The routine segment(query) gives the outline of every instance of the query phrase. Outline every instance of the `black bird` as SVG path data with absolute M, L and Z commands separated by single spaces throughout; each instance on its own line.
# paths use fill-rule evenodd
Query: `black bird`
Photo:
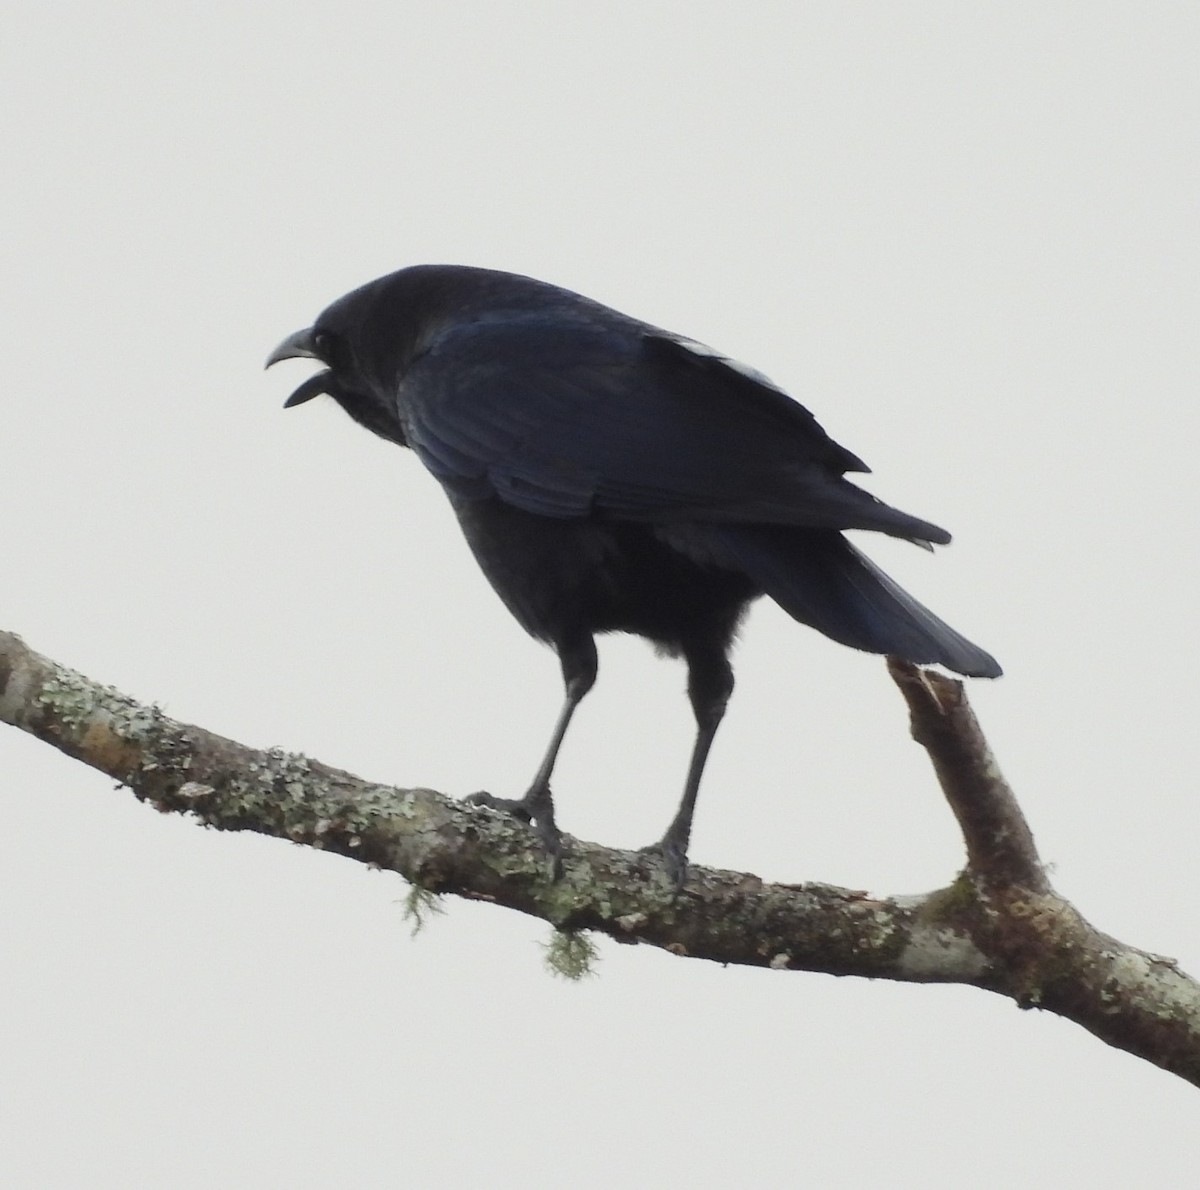
M 480 566 L 520 625 L 559 654 L 566 693 L 548 748 L 527 792 L 517 801 L 476 794 L 476 799 L 534 822 L 557 865 L 560 847 L 549 783 L 572 714 L 598 676 L 594 634 L 619 631 L 645 636 L 662 653 L 683 657 L 698 730 L 678 812 L 658 845 L 672 879 L 682 882 L 695 801 L 704 764 L 734 684 L 728 653 L 748 604 L 765 592 L 796 619 L 846 645 L 983 678 L 1000 675 L 998 663 L 910 597 L 845 539 L 842 529 L 874 530 L 921 544 L 950 542 L 945 530 L 890 507 L 847 481 L 844 472 L 867 472 L 865 463 L 830 438 L 810 413 L 763 376 L 693 341 L 649 325 L 567 290 L 519 275 L 468 267 L 433 265 L 407 268 L 367 284 L 330 305 L 312 326 L 285 339 L 267 361 L 309 357 L 326 365 L 287 399 L 288 408 L 327 393 L 357 422 L 389 441 L 411 448 L 443 487 Z

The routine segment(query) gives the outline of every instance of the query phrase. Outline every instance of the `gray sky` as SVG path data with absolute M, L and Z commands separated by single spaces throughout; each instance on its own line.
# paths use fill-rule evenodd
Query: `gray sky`
M 281 411 L 304 366 L 260 371 L 269 348 L 348 288 L 407 263 L 449 261 L 512 269 L 566 285 L 746 359 L 789 390 L 874 468 L 873 491 L 957 534 L 935 557 L 889 541 L 864 544 L 898 579 L 1003 661 L 1007 677 L 971 695 L 1061 887 L 1100 928 L 1200 971 L 1195 776 L 1197 178 L 1199 15 L 1182 4 L 342 4 L 10 4 L 0 51 L 5 397 L 2 624 L 42 651 L 186 719 L 254 745 L 297 749 L 375 780 L 517 794 L 529 779 L 561 695 L 555 658 L 522 635 L 475 569 L 436 485 L 412 457 L 369 437 L 328 402 Z M 2 732 L 0 1177 L 9 1186 L 952 1186 L 1141 1185 L 1195 1164 L 1195 1090 L 1061 1022 L 978 992 L 721 968 L 603 942 L 599 978 L 567 986 L 542 971 L 543 924 L 457 901 L 416 941 L 402 919 L 399 879 L 264 838 L 216 834 L 156 813 L 41 744 Z M 938 887 L 961 865 L 961 843 L 879 660 L 836 647 L 765 604 L 752 613 L 737 658 L 739 687 L 705 778 L 693 841 L 696 862 L 896 893 Z M 602 644 L 600 682 L 573 727 L 556 781 L 560 823 L 574 834 L 631 847 L 658 837 L 674 809 L 691 734 L 681 669 L 632 639 Z

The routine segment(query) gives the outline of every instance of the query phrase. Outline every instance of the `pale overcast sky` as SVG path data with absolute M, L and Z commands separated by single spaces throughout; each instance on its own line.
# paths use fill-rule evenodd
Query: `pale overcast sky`
M 747 360 L 789 390 L 874 469 L 872 491 L 956 533 L 934 557 L 895 542 L 861 541 L 898 579 L 1004 663 L 1007 676 L 970 693 L 1061 888 L 1098 927 L 1200 972 L 1200 800 L 1195 789 L 1197 325 L 1200 12 L 1176 3 L 359 3 L 16 3 L 7 6 L 0 54 L 5 397 L 2 627 L 86 673 L 249 745 L 293 748 L 377 780 L 519 794 L 533 772 L 561 694 L 556 660 L 520 631 L 476 570 L 437 486 L 411 456 L 370 437 L 328 402 L 281 410 L 304 365 L 261 372 L 267 351 L 345 290 L 402 265 L 442 260 L 511 269 L 566 285 Z M 717 967 L 602 941 L 598 977 L 568 986 L 543 972 L 544 924 L 458 901 L 413 941 L 398 878 L 258 836 L 221 835 L 152 811 L 35 740 L 0 731 L 4 826 L 0 864 L 0 1181 L 11 1187 L 1047 1186 L 1185 1184 L 1195 1170 L 1196 1090 L 1065 1023 L 976 991 Z M 880 660 L 842 649 L 760 604 L 737 651 L 738 689 L 702 789 L 692 853 L 696 862 L 900 894 L 944 885 L 962 862 L 961 843 Z M 659 836 L 676 802 L 692 728 L 680 668 L 633 639 L 602 644 L 600 683 L 577 717 L 556 780 L 560 824 L 582 837 L 634 847 Z

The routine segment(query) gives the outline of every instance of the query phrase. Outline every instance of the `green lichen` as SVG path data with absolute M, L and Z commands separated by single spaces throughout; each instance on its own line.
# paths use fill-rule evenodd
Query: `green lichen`
M 598 949 L 588 936 L 581 932 L 556 930 L 548 943 L 544 944 L 544 963 L 553 975 L 572 981 L 577 981 L 596 974 L 595 965 L 599 957 Z
M 156 704 L 144 705 L 110 687 L 97 685 L 71 669 L 57 666 L 38 692 L 37 700 L 68 732 L 80 734 L 91 724 L 106 726 L 111 735 L 136 747 L 142 756 L 141 769 L 148 772 L 160 767 L 155 755 L 168 720 Z
M 411 926 L 411 936 L 416 937 L 429 923 L 433 916 L 445 914 L 445 909 L 439 896 L 417 885 L 411 885 L 404 902 L 404 917 Z
M 143 705 L 117 695 L 107 706 L 113 730 L 122 737 L 140 745 L 149 746 L 156 742 L 166 724 L 166 717 L 157 704 Z
M 59 666 L 52 677 L 43 684 L 37 696 L 38 703 L 51 711 L 67 728 L 77 731 L 98 708 L 97 688 L 81 675 L 72 670 Z M 109 691 L 110 695 L 116 696 L 116 691 Z
M 934 924 L 943 924 L 951 921 L 978 904 L 979 895 L 971 875 L 966 871 L 962 871 L 949 886 L 928 895 L 921 916 Z
M 306 790 L 305 783 L 311 772 L 309 761 L 303 754 L 288 752 L 278 747 L 272 747 L 264 753 L 264 766 L 252 765 L 253 770 L 265 769 L 264 776 L 270 781 L 275 792 L 286 802 L 299 803 L 304 799 Z

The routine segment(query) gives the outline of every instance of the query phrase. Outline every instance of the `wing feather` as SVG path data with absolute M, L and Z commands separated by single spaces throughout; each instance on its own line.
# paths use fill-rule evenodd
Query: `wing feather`
M 430 470 L 448 486 L 489 490 L 514 507 L 552 517 L 597 516 L 636 521 L 790 524 L 824 528 L 863 528 L 926 541 L 948 542 L 946 531 L 887 506 L 842 477 L 846 470 L 867 470 L 864 463 L 829 437 L 810 412 L 758 374 L 642 324 L 576 322 L 530 317 L 453 326 L 410 366 L 399 393 L 409 441 Z

